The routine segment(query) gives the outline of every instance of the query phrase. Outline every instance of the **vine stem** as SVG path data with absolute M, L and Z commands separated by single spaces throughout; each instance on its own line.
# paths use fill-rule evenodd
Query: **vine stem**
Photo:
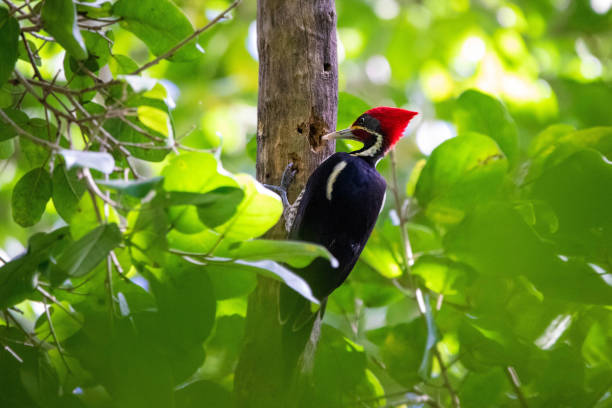
M 134 71 L 129 75 L 137 75 L 149 68 L 159 63 L 162 59 L 166 59 L 172 56 L 181 48 L 205 31 L 217 23 L 226 16 L 227 13 L 233 9 L 238 6 L 241 0 L 235 0 L 232 4 L 218 15 L 212 20 L 204 26 L 197 30 L 196 30 L 190 35 L 181 41 L 172 48 L 163 54 Z

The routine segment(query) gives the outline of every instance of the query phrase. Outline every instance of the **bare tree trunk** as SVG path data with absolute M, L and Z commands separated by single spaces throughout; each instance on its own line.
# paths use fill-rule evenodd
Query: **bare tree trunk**
M 321 136 L 335 129 L 337 108 L 337 67 L 336 18 L 334 0 L 258 0 L 257 18 L 259 62 L 259 75 L 257 177 L 263 183 L 278 185 L 285 166 L 292 161 L 299 171 L 289 193 L 290 201 L 294 200 L 314 169 L 333 152 L 334 145 L 321 146 Z M 244 345 L 235 376 L 235 389 L 236 407 L 269 407 L 292 406 L 286 400 L 287 390 L 280 353 L 281 347 L 281 328 L 278 321 L 277 299 L 279 283 L 260 277 L 257 289 L 249 298 Z M 312 367 L 313 350 L 318 338 L 320 322 L 314 325 L 312 332 L 303 334 L 309 337 L 308 350 L 302 357 L 300 364 L 306 369 Z M 280 223 L 268 234 L 269 238 L 284 239 L 286 235 Z M 316 154 L 312 149 L 320 149 Z

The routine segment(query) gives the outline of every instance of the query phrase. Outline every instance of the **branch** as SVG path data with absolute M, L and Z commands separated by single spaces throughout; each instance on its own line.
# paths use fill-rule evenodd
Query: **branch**
M 60 150 L 60 146 L 46 140 L 37 138 L 28 132 L 23 129 L 10 118 L 6 114 L 1 108 L 0 111 L 0 117 L 6 122 L 13 127 L 16 132 L 21 136 L 23 136 L 28 139 L 35 143 L 46 147 L 51 149 L 55 151 Z
M 181 48 L 205 31 L 217 23 L 226 16 L 227 13 L 236 7 L 237 7 L 241 0 L 235 0 L 228 8 L 223 11 L 207 24 L 201 28 L 195 31 L 190 35 L 181 41 L 167 52 L 159 56 L 131 73 L 130 75 L 137 75 L 149 68 L 159 63 L 162 59 L 166 59 L 172 56 Z

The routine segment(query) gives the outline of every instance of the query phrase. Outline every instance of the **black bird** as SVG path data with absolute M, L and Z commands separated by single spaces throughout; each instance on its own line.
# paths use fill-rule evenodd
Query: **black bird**
M 398 108 L 378 107 L 367 111 L 357 118 L 350 128 L 334 132 L 323 136 L 324 141 L 343 138 L 363 142 L 363 147 L 350 153 L 335 153 L 317 167 L 308 180 L 306 186 L 294 204 L 286 210 L 286 216 L 290 239 L 321 244 L 338 260 L 337 267 L 332 266 L 327 259 L 317 258 L 308 267 L 292 270 L 309 284 L 315 297 L 321 301 L 321 312 L 323 312 L 328 295 L 343 283 L 355 265 L 371 233 L 383 205 L 386 188 L 386 181 L 375 168 L 377 164 L 402 136 L 407 124 L 418 113 Z M 290 326 L 292 331 L 297 331 L 308 324 L 316 314 L 310 311 L 310 302 L 283 284 L 279 300 L 279 312 L 281 323 Z M 284 174 L 284 185 L 288 181 Z M 283 198 L 286 203 L 286 193 Z

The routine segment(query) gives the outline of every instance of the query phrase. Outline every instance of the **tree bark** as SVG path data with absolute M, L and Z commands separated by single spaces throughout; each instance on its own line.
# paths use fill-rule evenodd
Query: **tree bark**
M 289 192 L 289 200 L 293 201 L 305 185 L 309 176 L 318 165 L 333 152 L 334 144 L 321 142 L 321 136 L 335 129 L 337 109 L 337 67 L 336 14 L 333 0 L 258 0 L 257 19 L 259 66 L 257 178 L 260 182 L 278 185 L 283 171 L 289 162 L 293 162 L 298 172 Z M 281 329 L 278 319 L 278 282 L 261 277 L 256 289 L 249 298 L 243 349 L 235 374 L 234 388 L 236 407 L 291 407 L 281 359 Z M 313 346 L 318 338 L 320 319 L 311 332 L 302 334 L 309 337 L 307 352 L 301 357 L 300 365 L 306 368 L 312 368 Z M 287 236 L 281 223 L 268 233 L 268 238 L 283 239 Z

